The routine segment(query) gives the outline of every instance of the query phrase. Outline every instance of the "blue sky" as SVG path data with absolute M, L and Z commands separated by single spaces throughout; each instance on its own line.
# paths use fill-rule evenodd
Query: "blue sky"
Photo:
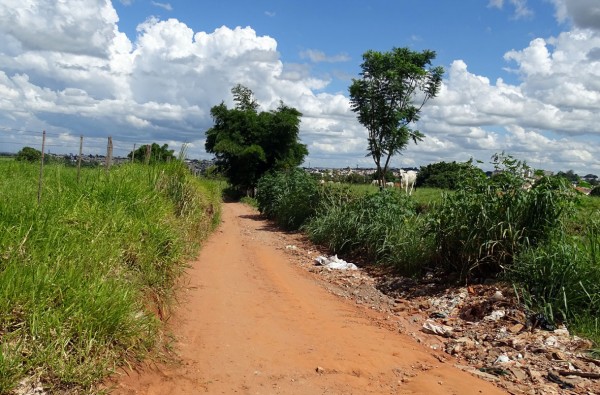
M 556 171 L 572 169 L 583 174 L 600 172 L 600 3 L 596 0 L 530 0 L 318 1 L 228 1 L 66 0 L 62 2 L 31 0 L 4 0 L 0 6 L 0 150 L 15 151 L 26 145 L 38 145 L 40 130 L 48 130 L 51 151 L 76 153 L 80 134 L 85 136 L 84 152 L 103 153 L 108 135 L 114 137 L 116 154 L 126 155 L 134 143 L 164 142 L 177 149 L 187 141 L 189 157 L 210 158 L 204 151 L 204 131 L 212 125 L 209 109 L 223 100 L 231 104 L 230 88 L 239 82 L 251 88 L 265 111 L 276 106 L 280 99 L 303 112 L 300 137 L 309 149 L 307 164 L 338 167 L 373 166 L 366 154 L 366 132 L 349 109 L 348 86 L 359 74 L 362 54 L 369 49 L 383 51 L 406 46 L 416 50 L 430 49 L 437 52 L 436 64 L 447 69 L 439 96 L 427 104 L 417 127 L 428 137 L 418 145 L 412 145 L 392 162 L 393 166 L 416 167 L 439 161 L 463 161 L 473 157 L 487 162 L 492 153 L 506 151 L 534 166 Z
M 445 0 L 405 1 L 380 0 L 372 1 L 301 1 L 292 2 L 270 1 L 230 1 L 222 2 L 182 1 L 160 2 L 134 0 L 114 3 L 120 18 L 119 28 L 134 41 L 137 26 L 151 15 L 161 19 L 176 18 L 194 30 L 211 32 L 224 25 L 231 28 L 251 26 L 259 36 L 265 35 L 276 39 L 282 60 L 291 63 L 307 63 L 306 51 L 319 51 L 331 58 L 345 58 L 338 62 L 324 62 L 311 66 L 316 75 L 331 75 L 338 70 L 355 78 L 360 70 L 361 55 L 367 50 L 387 51 L 394 47 L 410 47 L 415 50 L 431 49 L 437 52 L 437 64 L 447 66 L 455 59 L 464 59 L 472 71 L 494 79 L 500 77 L 513 82 L 518 76 L 505 70 L 509 65 L 502 59 L 505 52 L 526 47 L 533 38 L 557 35 L 562 27 L 556 22 L 554 6 L 548 1 L 538 1 L 534 4 L 526 4 L 531 13 L 520 17 L 513 5 L 493 6 L 483 0 L 463 0 L 459 3 Z M 328 87 L 329 91 L 347 91 L 348 84 L 344 81 Z

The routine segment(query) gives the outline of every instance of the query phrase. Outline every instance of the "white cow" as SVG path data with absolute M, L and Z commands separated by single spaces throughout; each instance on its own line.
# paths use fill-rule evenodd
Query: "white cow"
M 384 185 L 386 187 L 394 187 L 394 183 L 392 182 L 385 182 L 384 184 L 380 184 L 381 181 L 379 180 L 373 180 L 371 183 L 371 185 L 377 186 Z
M 405 171 L 400 169 L 401 188 L 405 189 L 405 190 L 407 194 L 412 194 L 416 181 L 417 176 L 417 172 L 413 170 Z

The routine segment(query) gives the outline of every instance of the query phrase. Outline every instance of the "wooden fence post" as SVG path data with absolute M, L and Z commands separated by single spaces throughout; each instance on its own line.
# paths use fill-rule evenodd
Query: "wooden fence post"
M 110 135 L 108 138 L 107 148 L 106 161 L 106 171 L 108 172 L 110 168 L 112 160 L 112 155 L 113 147 L 112 138 Z
M 40 204 L 41 200 L 41 194 L 43 183 L 43 173 L 45 154 L 44 156 L 45 146 L 46 132 L 45 130 L 43 131 L 42 142 L 41 157 L 40 172 L 39 176 L 38 193 L 37 197 L 38 199 L 38 204 Z
M 131 162 L 133 165 L 134 161 L 136 147 L 136 144 L 134 142 L 133 149 L 131 158 Z
M 151 145 L 147 144 L 149 145 L 146 145 L 146 155 L 145 160 L 147 166 L 150 162 L 151 149 Z
M 77 168 L 77 181 L 79 184 L 80 178 L 80 173 L 82 157 L 83 136 L 84 135 L 80 135 L 80 141 L 79 152 Z

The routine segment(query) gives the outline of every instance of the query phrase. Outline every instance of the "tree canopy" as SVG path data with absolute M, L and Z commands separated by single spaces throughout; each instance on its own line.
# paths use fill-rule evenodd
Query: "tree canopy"
M 147 159 L 148 149 L 148 145 L 143 145 L 134 151 L 132 151 L 127 155 L 130 159 L 134 154 L 134 160 L 138 162 L 144 162 L 147 160 L 151 163 L 164 162 L 168 161 L 174 158 L 174 150 L 168 150 L 168 144 L 164 144 L 161 146 L 156 143 L 151 143 L 149 156 Z
M 38 150 L 34 148 L 26 146 L 27 147 L 24 147 L 17 153 L 16 160 L 20 161 L 24 161 L 35 162 L 40 160 L 42 155 L 41 151 Z
M 214 122 L 213 127 L 206 131 L 206 151 L 215 155 L 216 165 L 234 187 L 246 189 L 255 187 L 259 178 L 269 170 L 282 170 L 296 167 L 301 164 L 308 153 L 305 145 L 299 142 L 299 129 L 301 113 L 294 108 L 286 106 L 282 101 L 276 110 L 266 112 L 258 110 L 259 106 L 255 99 L 252 91 L 248 88 L 238 84 L 231 91 L 234 97 L 235 107 L 230 110 L 223 102 L 211 108 L 211 112 Z
M 393 155 L 400 153 L 406 148 L 411 139 L 416 143 L 425 136 L 419 131 L 411 127 L 419 118 L 419 114 L 424 104 L 438 94 L 444 71 L 442 67 L 432 67 L 431 62 L 437 54 L 430 50 L 416 52 L 406 48 L 394 48 L 389 52 L 381 52 L 370 50 L 363 54 L 361 79 L 354 79 L 349 89 L 351 108 L 357 114 L 359 122 L 368 129 L 368 151 L 373 158 L 379 174 L 385 175 Z
M 448 189 L 454 190 L 457 189 L 463 177 L 477 173 L 483 173 L 483 171 L 475 166 L 470 162 L 441 162 L 430 164 L 426 166 L 422 166 L 418 173 L 416 182 L 417 186 L 421 186 Z
M 561 177 L 565 178 L 571 182 L 578 182 L 580 179 L 580 177 L 572 170 L 565 171 L 567 172 L 559 171 L 556 175 L 557 177 Z

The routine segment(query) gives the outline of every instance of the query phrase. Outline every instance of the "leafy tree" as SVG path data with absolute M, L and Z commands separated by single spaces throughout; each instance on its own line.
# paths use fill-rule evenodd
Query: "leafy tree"
M 27 146 L 23 148 L 17 153 L 16 160 L 21 161 L 37 162 L 37 161 L 41 160 L 42 152 L 34 148 Z
M 590 185 L 594 186 L 598 185 L 598 176 L 593 174 L 588 174 L 583 177 L 584 181 L 585 179 Z
M 168 150 L 168 144 L 164 144 L 160 147 L 157 143 L 153 143 L 150 147 L 150 157 L 149 159 L 150 163 L 166 162 L 170 160 L 174 159 L 174 150 Z M 147 154 L 148 147 L 147 145 L 143 145 L 134 151 L 131 152 L 127 155 L 130 159 L 134 154 L 134 160 L 138 162 L 145 162 Z
M 460 182 L 465 176 L 474 172 L 482 173 L 482 170 L 472 165 L 471 161 L 460 163 L 454 162 L 440 162 L 421 167 L 418 173 L 416 182 L 417 186 L 422 186 L 447 189 L 453 190 L 457 189 Z
M 580 178 L 573 170 L 568 170 L 567 172 L 559 171 L 556 175 L 557 177 L 561 177 L 565 178 L 571 182 L 578 182 Z
M 368 150 L 374 161 L 382 182 L 384 182 L 389 163 L 393 155 L 401 153 L 407 146 L 411 139 L 416 143 L 425 136 L 410 126 L 419 120 L 420 110 L 428 100 L 436 96 L 440 88 L 444 69 L 440 67 L 431 67 L 431 61 L 437 56 L 434 51 L 426 50 L 422 52 L 412 51 L 408 48 L 394 48 L 389 52 L 366 51 L 363 55 L 361 79 L 354 79 L 349 89 L 352 109 L 357 114 L 359 122 L 368 129 Z
M 344 182 L 354 184 L 362 184 L 366 183 L 367 180 L 365 176 L 361 174 L 356 173 L 352 173 L 350 174 L 349 174 L 345 177 Z
M 299 128 L 301 113 L 294 108 L 287 106 L 281 102 L 277 110 L 266 112 L 258 112 L 258 104 L 253 97 L 253 93 L 250 89 L 238 84 L 231 91 L 234 97 L 235 108 L 229 109 L 223 102 L 211 108 L 211 112 L 214 122 L 214 126 L 207 130 L 205 147 L 207 152 L 215 154 L 216 165 L 234 187 L 247 190 L 256 186 L 259 178 L 269 170 L 282 170 L 294 168 L 301 164 L 308 152 L 305 145 L 299 142 Z

